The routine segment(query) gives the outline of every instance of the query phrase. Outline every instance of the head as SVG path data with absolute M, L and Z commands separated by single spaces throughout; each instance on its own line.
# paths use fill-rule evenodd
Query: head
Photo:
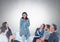
M 8 28 L 8 26 L 7 22 L 3 22 L 2 27 L 4 28 Z
M 52 24 L 50 27 L 50 30 L 51 32 L 55 32 L 57 29 L 57 25 L 56 24 Z
M 45 28 L 45 24 L 43 24 L 39 27 L 43 29 Z
M 2 24 L 2 28 L 8 28 L 9 27 L 7 23 L 8 22 L 3 22 Z
M 45 25 L 45 30 L 50 30 L 50 25 L 48 24 Z
M 25 12 L 22 13 L 22 18 L 25 19 L 29 19 L 27 17 L 27 13 Z
M 2 25 L 1 29 L 1 33 L 7 33 L 8 29 L 8 25 L 7 22 L 3 22 Z

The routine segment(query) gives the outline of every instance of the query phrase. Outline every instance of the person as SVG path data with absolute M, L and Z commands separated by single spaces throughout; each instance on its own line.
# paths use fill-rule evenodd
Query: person
M 29 18 L 26 16 L 28 16 L 26 12 L 24 12 L 23 11 L 22 16 L 20 20 L 20 35 L 22 38 L 22 42 L 25 42 L 25 40 L 28 42 L 29 42 L 30 33 L 29 29 L 30 23 Z
M 36 42 L 36 40 L 42 38 L 44 34 L 44 32 L 45 24 L 43 24 L 38 28 L 36 29 L 35 36 L 33 39 L 33 42 Z
M 50 31 L 51 33 L 48 39 L 48 42 L 59 42 L 59 39 L 57 31 L 56 33 L 57 27 L 57 25 L 56 24 L 52 24 L 50 27 Z
M 16 41 L 17 42 L 17 40 L 15 40 L 15 37 L 12 33 L 11 29 L 9 27 L 7 22 L 3 22 L 2 27 L 9 29 L 8 30 L 6 34 L 6 38 L 7 37 L 9 42 L 15 42 Z M 1 32 L 2 32 L 2 31 L 1 30 Z
M 50 35 L 50 26 L 51 25 L 47 24 L 45 26 L 44 32 L 44 36 L 36 41 L 39 42 L 39 41 L 42 42 L 48 42 L 48 39 Z
M 0 42 L 8 42 L 8 38 L 6 36 L 8 29 L 3 27 L 1 27 L 1 31 L 2 31 L 0 35 Z

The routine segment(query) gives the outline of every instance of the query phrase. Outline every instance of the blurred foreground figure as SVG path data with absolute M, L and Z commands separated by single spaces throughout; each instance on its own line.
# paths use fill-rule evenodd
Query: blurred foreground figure
M 0 42 L 8 42 L 8 37 L 7 39 L 6 35 L 8 31 L 8 30 L 5 26 L 6 22 L 5 24 L 4 22 L 0 30 L 2 31 L 0 35 Z
M 32 42 L 35 42 L 39 39 L 43 37 L 44 33 L 45 24 L 43 24 L 38 28 L 37 28 L 35 33 L 35 37 L 34 37 Z
M 8 40 L 8 42 L 17 42 L 19 41 L 15 40 L 15 37 L 12 33 L 11 29 L 9 27 L 7 22 L 3 22 L 1 29 L 2 29 L 1 31 L 2 34 L 3 30 L 2 32 L 3 29 L 4 30 L 6 27 L 8 31 L 6 32 L 6 36 Z M 5 40 L 4 39 L 4 41 L 5 41 Z

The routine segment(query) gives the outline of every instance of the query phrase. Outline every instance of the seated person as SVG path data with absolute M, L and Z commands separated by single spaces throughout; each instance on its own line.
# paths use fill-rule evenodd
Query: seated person
M 51 33 L 48 39 L 48 42 L 59 42 L 59 39 L 57 31 L 56 33 L 57 27 L 57 25 L 56 24 L 52 24 L 50 27 L 50 31 Z
M 8 38 L 6 36 L 8 29 L 3 27 L 1 27 L 1 31 L 2 31 L 0 35 L 0 42 L 8 42 Z
M 45 27 L 44 36 L 36 41 L 37 42 L 48 42 L 48 39 L 50 35 L 50 25 L 47 24 Z
M 44 32 L 45 24 L 43 24 L 38 28 L 36 29 L 35 36 L 33 39 L 33 42 L 36 42 L 36 40 L 42 37 L 43 37 Z
M 8 22 L 4 22 L 2 25 L 2 27 L 6 27 L 8 30 L 6 34 L 6 35 L 9 40 L 9 42 L 15 42 L 13 41 L 19 42 L 18 41 L 13 39 L 15 39 L 15 37 L 12 33 L 12 32 L 7 23 Z M 1 30 L 1 32 L 2 32 L 2 31 Z

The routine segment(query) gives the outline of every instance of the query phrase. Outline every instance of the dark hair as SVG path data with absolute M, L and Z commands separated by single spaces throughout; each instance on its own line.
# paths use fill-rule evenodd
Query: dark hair
M 7 30 L 6 26 L 7 22 L 4 22 L 2 23 L 1 32 L 5 32 L 6 28 Z
M 47 28 L 50 29 L 50 25 L 48 24 L 46 24 Z
M 43 25 L 43 28 L 45 28 L 45 24 L 41 24 Z
M 28 19 L 27 14 L 26 12 L 23 12 L 22 15 L 25 14 L 26 16 L 26 21 Z M 24 17 L 21 18 L 24 19 Z
M 1 32 L 6 32 L 4 31 L 8 29 L 7 28 L 1 27 Z
M 55 24 L 51 24 L 54 26 L 54 30 L 57 30 L 57 25 Z
M 3 22 L 2 25 L 2 27 L 6 28 L 6 26 L 7 22 Z

